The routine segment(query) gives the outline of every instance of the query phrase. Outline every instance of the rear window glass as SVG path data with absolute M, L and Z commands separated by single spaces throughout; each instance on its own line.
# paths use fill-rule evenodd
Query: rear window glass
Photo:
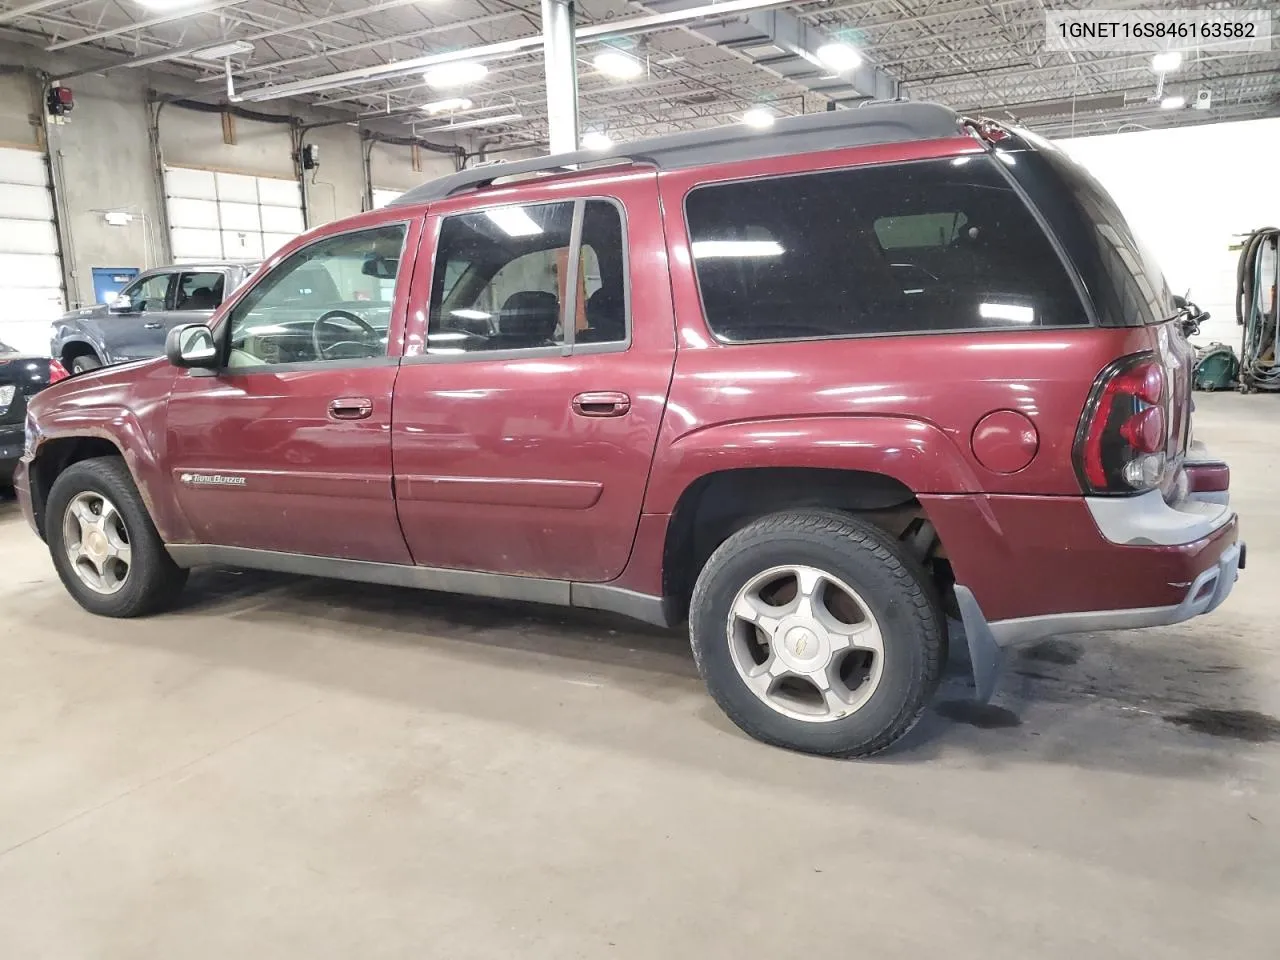
M 718 338 L 734 342 L 1080 324 L 1088 322 L 1075 287 L 1043 230 L 988 157 L 961 157 L 711 185 L 694 190 L 687 199 L 686 210 L 693 255 L 707 321 Z

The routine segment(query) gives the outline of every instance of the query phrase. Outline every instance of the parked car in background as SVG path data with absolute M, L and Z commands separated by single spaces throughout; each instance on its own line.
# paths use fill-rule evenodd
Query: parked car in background
M 226 297 L 252 274 L 258 265 L 232 262 L 211 262 L 163 267 L 144 272 L 111 302 L 69 312 L 54 323 L 50 354 L 73 374 L 120 362 L 156 357 L 162 354 L 168 330 L 182 324 L 207 321 Z
M 1165 625 L 1210 612 L 1226 599 L 1245 560 L 1226 467 L 1192 443 L 1190 305 L 1175 298 L 1108 195 L 1076 162 L 1032 134 L 907 101 L 780 120 L 766 132 L 739 125 L 627 145 L 630 157 L 575 154 L 481 167 L 425 184 L 383 209 L 326 225 L 291 242 L 208 323 L 175 328 L 163 359 L 80 376 L 35 399 L 16 485 L 25 515 L 47 543 L 61 580 L 83 608 L 105 616 L 138 616 L 172 603 L 192 566 L 222 564 L 608 610 L 670 627 L 687 621 L 697 666 L 715 700 L 742 729 L 767 742 L 824 755 L 866 756 L 897 740 L 921 717 L 947 663 L 948 619 L 962 620 L 978 698 L 989 697 L 1003 648 L 1054 634 Z
M 23 452 L 24 440 L 24 425 L 28 399 L 47 386 L 67 377 L 68 373 L 58 361 L 34 356 L 26 356 L 0 341 L 0 489 L 6 489 L 11 485 L 15 468 Z

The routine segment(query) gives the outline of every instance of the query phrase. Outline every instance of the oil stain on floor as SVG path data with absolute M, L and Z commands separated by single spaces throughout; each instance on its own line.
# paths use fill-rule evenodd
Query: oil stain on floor
M 1258 743 L 1280 740 L 1280 719 L 1253 710 L 1220 710 L 1200 707 L 1191 709 L 1181 714 L 1164 716 L 1167 722 L 1192 729 L 1213 736 L 1242 740 Z

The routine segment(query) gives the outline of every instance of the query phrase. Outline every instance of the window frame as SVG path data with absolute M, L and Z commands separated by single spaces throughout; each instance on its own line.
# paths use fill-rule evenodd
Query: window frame
M 799 343 L 926 336 L 1050 333 L 1094 328 L 1092 307 L 1074 265 L 1066 255 L 1059 242 L 1032 201 L 989 152 L 971 156 L 989 161 L 1007 186 L 1022 202 L 1028 214 L 1042 232 L 1075 292 L 1083 321 L 1075 324 L 1038 325 L 1025 327 L 963 327 L 922 330 L 909 330 L 738 340 L 727 339 L 714 329 L 708 318 L 701 280 L 692 251 L 693 237 L 688 210 L 689 199 L 695 192 L 716 187 L 755 182 L 784 180 L 869 169 L 925 164 L 938 164 L 953 158 L 947 155 L 868 163 L 858 163 L 773 174 L 754 175 L 702 181 L 688 189 L 680 202 L 686 240 L 689 246 L 688 261 L 698 299 L 699 311 L 704 329 L 719 347 L 750 347 L 764 344 Z
M 438 215 L 435 236 L 425 241 L 434 244 L 430 281 L 426 303 L 426 324 L 423 335 L 422 353 L 402 358 L 404 363 L 477 362 L 487 360 L 581 356 L 626 352 L 631 347 L 634 335 L 632 325 L 632 292 L 628 218 L 625 204 L 616 197 L 592 194 L 570 198 L 561 198 L 524 202 L 491 203 Z M 445 221 L 450 218 L 482 214 L 487 210 L 515 206 L 523 208 L 566 203 L 573 205 L 567 262 L 566 295 L 561 307 L 560 322 L 567 335 L 564 343 L 539 347 L 465 351 L 454 353 L 430 353 L 431 309 L 435 294 L 434 284 L 436 261 L 440 254 L 440 239 Z M 609 203 L 618 214 L 621 233 L 621 241 L 625 336 L 622 340 L 599 343 L 575 343 L 581 260 L 582 235 L 586 206 L 591 200 Z
M 403 268 L 414 221 L 410 216 L 361 225 L 319 236 L 287 253 L 272 267 L 259 275 L 254 283 L 246 282 L 232 292 L 224 292 L 223 306 L 234 296 L 234 302 L 222 315 L 214 332 L 214 338 L 219 350 L 219 364 L 215 372 L 221 374 L 229 373 L 234 376 L 268 374 L 277 371 L 306 372 L 333 369 L 347 369 L 396 365 L 402 358 L 392 354 L 395 306 L 400 299 L 408 296 L 408 279 Z M 399 264 L 391 307 L 392 320 L 383 356 L 334 360 L 314 360 L 267 363 L 238 367 L 231 371 L 228 364 L 232 331 L 236 313 L 251 294 L 296 256 L 318 245 L 342 237 L 371 232 L 398 225 L 403 227 Z

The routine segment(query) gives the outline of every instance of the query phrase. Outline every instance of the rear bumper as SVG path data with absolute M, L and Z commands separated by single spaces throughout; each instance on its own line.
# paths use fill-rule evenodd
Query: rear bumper
M 1006 648 L 1059 634 L 1172 625 L 1212 611 L 1226 600 L 1244 563 L 1245 549 L 1238 536 L 1238 520 L 1226 502 L 1226 491 L 1195 492 L 1175 506 L 1167 505 L 1159 493 L 1128 498 L 992 497 L 966 505 L 953 498 L 925 504 L 936 524 L 956 574 L 956 597 L 971 657 L 978 697 L 986 700 L 992 692 Z M 966 520 L 966 508 L 982 521 Z M 969 540 L 947 534 L 973 534 Z

